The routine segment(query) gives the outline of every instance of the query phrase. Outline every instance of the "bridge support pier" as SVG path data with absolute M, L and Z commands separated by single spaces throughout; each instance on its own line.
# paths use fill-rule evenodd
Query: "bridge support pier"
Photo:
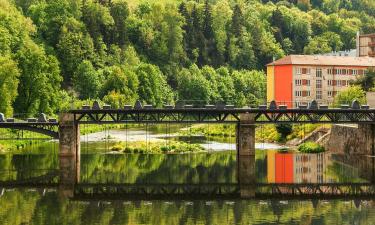
M 66 113 L 61 113 L 59 120 L 59 156 L 60 178 L 60 193 L 65 197 L 73 197 L 74 191 L 74 185 L 79 181 L 80 169 L 80 138 L 79 125 L 74 122 L 74 114 Z
M 255 167 L 255 115 L 253 114 L 245 113 L 240 115 L 240 121 L 237 125 L 237 160 L 238 170 L 237 168 L 238 176 L 238 182 L 240 187 L 240 191 L 241 197 L 255 197 L 255 186 L 256 182 Z

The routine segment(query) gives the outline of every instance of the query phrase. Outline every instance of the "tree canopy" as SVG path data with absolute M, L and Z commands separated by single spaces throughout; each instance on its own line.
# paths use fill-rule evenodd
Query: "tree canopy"
M 265 101 L 265 65 L 271 61 L 287 54 L 313 54 L 350 49 L 355 47 L 355 37 L 357 31 L 368 33 L 375 32 L 375 4 L 371 1 L 335 1 L 331 0 L 317 1 L 294 1 L 260 0 L 238 1 L 215 0 L 211 1 L 167 0 L 162 2 L 144 1 L 137 3 L 125 0 L 102 1 L 48 0 L 0 0 L 0 78 L 2 82 L 1 91 L 8 93 L 2 96 L 0 111 L 10 114 L 16 112 L 32 114 L 43 111 L 53 113 L 58 111 L 67 96 L 73 96 L 77 101 L 99 99 L 116 106 L 123 104 L 132 104 L 138 99 L 149 104 L 159 105 L 171 103 L 180 100 L 197 100 L 209 103 L 221 101 L 238 105 L 253 104 Z

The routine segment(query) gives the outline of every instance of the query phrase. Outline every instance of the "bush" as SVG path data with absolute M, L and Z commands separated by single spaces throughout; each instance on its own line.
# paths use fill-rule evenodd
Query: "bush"
M 325 151 L 324 147 L 314 142 L 308 142 L 301 144 L 298 148 L 299 151 L 305 153 L 316 153 L 325 152 Z

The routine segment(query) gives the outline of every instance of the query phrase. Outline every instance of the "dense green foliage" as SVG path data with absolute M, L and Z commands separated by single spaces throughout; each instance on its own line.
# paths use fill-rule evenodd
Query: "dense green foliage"
M 0 67 L 1 93 L 0 110 L 8 115 L 14 112 L 30 114 L 43 111 L 51 114 L 67 107 L 69 103 L 76 101 L 99 99 L 115 107 L 134 103 L 137 98 L 148 104 L 160 105 L 181 100 L 198 100 L 207 103 L 222 101 L 240 106 L 247 104 L 254 104 L 265 101 L 265 82 L 264 65 L 287 54 L 318 53 L 354 48 L 356 32 L 375 32 L 375 2 L 360 0 L 351 1 L 335 0 L 313 1 L 267 1 L 256 0 L 240 1 L 214 0 L 206 1 L 168 0 L 157 2 L 152 1 L 118 0 L 88 0 L 84 1 L 68 0 L 0 0 Z
M 366 94 L 364 90 L 359 86 L 352 86 L 338 93 L 335 97 L 334 102 L 334 106 L 339 107 L 341 106 L 339 105 L 346 104 L 351 105 L 354 100 L 356 100 L 363 104 L 366 102 Z
M 318 144 L 314 142 L 306 142 L 302 144 L 298 147 L 298 149 L 299 151 L 305 153 L 318 153 L 323 152 L 325 151 L 324 147 L 323 147 Z

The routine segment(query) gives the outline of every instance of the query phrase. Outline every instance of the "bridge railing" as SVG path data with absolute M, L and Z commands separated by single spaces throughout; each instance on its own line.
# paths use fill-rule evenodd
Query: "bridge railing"
M 92 105 L 84 104 L 79 108 L 70 110 L 100 110 L 121 109 L 130 110 L 153 109 L 197 109 L 237 109 L 241 108 L 266 109 L 328 109 L 370 109 L 370 106 L 366 104 L 361 105 L 359 101 L 355 100 L 351 102 L 342 102 L 341 106 L 336 106 L 331 103 L 314 100 L 309 102 L 285 101 L 276 101 L 266 102 L 263 104 L 252 104 L 241 107 L 239 107 L 234 104 L 226 102 L 208 103 L 208 105 L 205 101 L 193 100 L 187 100 L 177 101 L 174 105 L 169 104 L 165 104 L 161 107 L 148 104 L 144 104 L 139 100 L 133 105 L 125 105 L 121 108 L 114 108 L 107 104 L 100 105 L 98 101 L 94 101 Z
M 35 114 L 33 115 L 22 113 L 13 114 L 13 116 L 7 117 L 2 113 L 0 113 L 0 123 L 57 123 L 57 118 L 54 116 L 47 116 L 46 114 L 42 113 Z

